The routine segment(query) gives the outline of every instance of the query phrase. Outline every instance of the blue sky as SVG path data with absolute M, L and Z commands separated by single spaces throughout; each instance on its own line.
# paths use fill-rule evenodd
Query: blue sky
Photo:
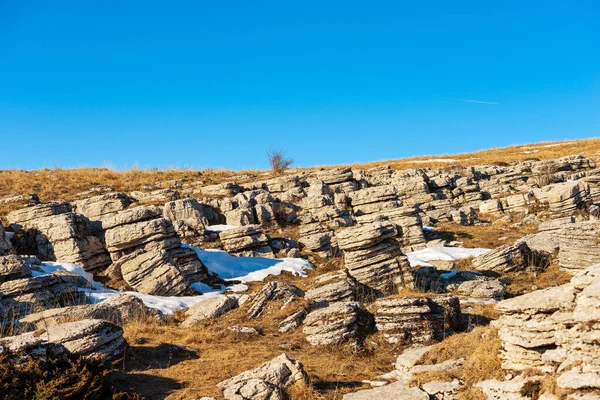
M 0 0 L 0 169 L 114 165 L 121 169 L 137 164 L 142 167 L 266 168 L 265 148 L 285 149 L 299 167 L 397 158 L 417 155 L 455 153 L 513 144 L 600 136 L 600 4 L 596 1 L 297 1 L 54 1 Z

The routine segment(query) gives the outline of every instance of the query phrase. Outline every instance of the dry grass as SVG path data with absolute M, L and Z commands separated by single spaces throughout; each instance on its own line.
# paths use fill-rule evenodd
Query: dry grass
M 557 263 L 553 262 L 546 270 L 538 273 L 530 272 L 525 272 L 509 274 L 506 276 L 509 278 L 510 282 L 507 288 L 507 294 L 510 296 L 516 296 L 535 290 L 558 286 L 569 282 L 572 277 L 570 274 L 560 269 Z
M 456 165 L 466 166 L 479 165 L 499 165 L 505 163 L 535 159 L 540 160 L 546 160 L 574 154 L 581 154 L 595 161 L 599 161 L 600 143 L 600 138 L 557 142 L 545 142 L 533 144 L 518 145 L 501 148 L 496 148 L 469 153 L 455 154 L 433 155 L 394 160 L 380 161 L 352 165 L 353 167 L 364 169 L 387 165 L 394 169 L 423 168 L 445 168 Z M 428 161 L 438 159 L 448 159 L 457 161 L 451 162 Z
M 511 222 L 502 220 L 490 221 L 481 221 L 488 224 L 469 226 L 464 226 L 453 223 L 438 223 L 435 227 L 437 233 L 447 240 L 455 240 L 463 243 L 465 247 L 495 248 L 505 244 L 511 244 L 526 235 L 537 232 L 537 225 L 525 224 L 515 227 L 514 225 L 520 218 L 515 216 Z
M 437 344 L 427 353 L 422 357 L 421 362 L 427 364 L 433 364 L 455 359 L 464 358 L 464 363 L 459 367 L 453 370 L 419 374 L 413 377 L 412 383 L 418 385 L 434 380 L 447 381 L 458 379 L 464 383 L 458 395 L 458 400 L 481 400 L 486 398 L 482 392 L 472 385 L 487 379 L 503 379 L 503 373 L 500 360 L 498 356 L 500 348 L 500 341 L 494 328 L 480 327 L 468 333 L 454 335 Z
M 105 168 L 88 168 L 66 169 L 55 168 L 30 171 L 22 170 L 0 170 L 0 197 L 5 197 L 31 193 L 37 193 L 42 201 L 71 200 L 79 193 L 98 186 L 108 186 L 120 191 L 144 190 L 149 186 L 156 186 L 155 183 L 184 179 L 209 185 L 231 180 L 241 183 L 252 180 L 266 179 L 272 176 L 269 171 L 254 171 L 198 170 L 172 169 L 165 170 L 155 169 L 144 170 L 135 168 L 128 171 L 117 171 Z M 387 165 L 394 169 L 419 168 L 445 168 L 458 164 L 465 166 L 480 164 L 494 164 L 525 160 L 533 157 L 544 160 L 568 155 L 581 154 L 597 161 L 600 150 L 600 138 L 565 142 L 541 143 L 531 145 L 515 146 L 455 155 L 427 156 L 360 164 L 307 168 L 302 170 L 307 171 L 319 169 L 350 166 L 359 169 L 366 169 L 378 166 Z M 452 158 L 456 163 L 423 162 L 432 158 Z M 524 153 L 524 151 L 537 151 L 533 153 Z M 290 169 L 291 173 L 301 169 Z
M 180 328 L 176 325 L 177 317 L 162 325 L 141 320 L 125 326 L 125 336 L 131 346 L 129 356 L 123 365 L 123 370 L 115 376 L 114 383 L 119 390 L 134 390 L 149 399 L 184 399 L 220 395 L 216 383 L 247 370 L 254 368 L 284 352 L 291 358 L 301 360 L 310 377 L 312 384 L 308 387 L 295 387 L 290 390 L 293 399 L 340 399 L 343 394 L 363 387 L 361 381 L 389 371 L 402 348 L 382 342 L 377 335 L 367 338 L 365 353 L 356 354 L 343 347 L 314 347 L 309 344 L 300 330 L 282 334 L 277 331 L 277 323 L 295 309 L 288 306 L 284 311 L 280 310 L 282 302 L 273 302 L 265 316 L 251 320 L 246 317 L 244 309 L 233 310 L 220 318 L 191 328 Z M 260 335 L 247 335 L 231 332 L 226 328 L 233 325 L 253 327 L 259 331 Z

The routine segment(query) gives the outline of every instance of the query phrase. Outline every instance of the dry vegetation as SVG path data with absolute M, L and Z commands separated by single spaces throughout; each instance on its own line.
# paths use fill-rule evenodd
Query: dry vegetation
M 310 346 L 299 329 L 285 334 L 277 332 L 278 321 L 291 314 L 293 307 L 307 307 L 302 303 L 294 303 L 281 312 L 281 303 L 273 303 L 265 316 L 252 320 L 246 318 L 244 309 L 235 310 L 216 320 L 190 328 L 177 327 L 183 315 L 176 315 L 163 324 L 141 318 L 125 326 L 125 335 L 131 347 L 128 356 L 110 376 L 110 381 L 119 390 L 135 392 L 148 399 L 183 399 L 219 395 L 216 383 L 254 367 L 284 352 L 303 363 L 311 379 L 311 386 L 290 388 L 291 398 L 303 400 L 314 399 L 340 399 L 346 393 L 369 387 L 361 382 L 390 371 L 402 347 L 389 345 L 376 334 L 366 338 L 366 351 L 356 354 L 345 348 L 325 348 Z M 0 171 L 0 197 L 37 193 L 42 201 L 75 199 L 77 194 L 98 186 L 108 186 L 124 192 L 166 187 L 156 182 L 187 180 L 209 185 L 234 180 L 240 182 L 263 179 L 273 176 L 271 172 L 249 171 L 134 170 L 122 172 L 96 168 L 66 170 L 50 169 L 35 171 Z M 482 399 L 482 393 L 471 386 L 482 379 L 501 378 L 502 372 L 498 355 L 500 343 L 495 330 L 480 326 L 470 333 L 457 334 L 436 345 L 422 360 L 427 363 L 442 362 L 450 359 L 465 358 L 464 364 L 455 370 L 416 376 L 415 383 L 433 379 L 451 380 L 457 378 L 465 383 L 459 398 L 465 400 Z M 559 144 L 546 143 L 447 156 L 434 156 L 357 165 L 352 166 L 363 169 L 387 164 L 395 169 L 432 167 L 436 168 L 447 167 L 454 163 L 416 162 L 435 158 L 450 158 L 462 165 L 503 163 L 533 158 L 548 159 L 573 154 L 582 154 L 596 161 L 600 150 L 600 138 Z M 491 248 L 510 243 L 536 230 L 535 225 L 513 224 L 518 221 L 490 221 L 486 224 L 466 227 L 450 223 L 437 225 L 436 229 L 445 239 L 460 241 L 467 247 Z M 85 398 L 71 396 L 83 387 L 93 390 L 109 390 L 103 380 L 89 380 L 84 368 L 79 383 L 55 381 L 52 374 L 46 374 L 52 383 L 33 387 L 27 386 L 27 376 L 37 376 L 39 367 L 31 366 L 31 372 L 27 371 L 15 378 L 7 368 L 1 369 L 0 384 L 6 385 L 9 379 L 18 379 L 24 390 L 65 398 Z M 570 277 L 553 264 L 543 272 L 532 272 L 510 275 L 509 295 L 517 295 L 534 289 L 560 285 Z M 319 268 L 306 279 L 286 274 L 266 280 L 286 280 L 306 290 L 319 274 L 340 269 L 340 259 L 324 260 L 314 257 L 310 260 Z M 488 321 L 497 317 L 492 305 L 469 305 L 468 313 L 479 321 Z M 226 328 L 236 325 L 255 327 L 260 334 L 248 335 L 232 332 Z M 286 236 L 298 238 L 298 227 L 287 227 L 284 232 Z M 263 284 L 250 284 L 251 293 Z M 0 204 L 0 216 L 9 210 Z M 401 295 L 422 296 L 413 292 L 402 292 Z M 470 260 L 465 260 L 463 267 L 467 268 Z
M 31 171 L 19 170 L 0 170 L 0 197 L 4 197 L 32 193 L 37 193 L 42 201 L 71 200 L 79 193 L 98 186 L 108 186 L 120 191 L 130 191 L 141 190 L 156 183 L 182 179 L 200 181 L 207 185 L 219 183 L 235 178 L 241 182 L 257 179 L 265 179 L 274 175 L 268 171 L 232 171 L 208 169 L 204 170 L 170 169 L 166 170 L 154 169 L 134 169 L 127 171 L 118 171 L 106 168 L 87 168 L 65 169 L 56 168 Z M 575 154 L 581 154 L 595 161 L 599 161 L 600 139 L 588 139 L 565 142 L 552 142 L 508 147 L 463 154 L 449 155 L 426 156 L 361 164 L 353 164 L 352 167 L 365 169 L 386 165 L 394 169 L 417 168 L 445 168 L 454 165 L 499 164 L 515 161 L 521 161 L 534 158 L 542 160 Z M 438 162 L 426 160 L 445 159 L 457 160 L 454 162 Z M 318 167 L 321 168 L 343 167 L 348 165 Z M 318 168 L 306 168 L 307 172 Z M 290 173 L 298 170 L 290 168 Z M 282 161 L 286 161 L 284 156 Z
M 376 335 L 370 336 L 366 342 L 366 351 L 359 354 L 351 352 L 347 347 L 337 347 L 324 348 L 311 346 L 304 338 L 301 329 L 283 334 L 276 331 L 277 323 L 290 313 L 294 307 L 302 307 L 302 304 L 288 305 L 284 311 L 279 310 L 283 302 L 275 302 L 264 316 L 251 320 L 246 317 L 244 309 L 233 310 L 218 319 L 190 328 L 180 328 L 172 321 L 161 326 L 152 321 L 139 321 L 125 326 L 125 335 L 131 347 L 129 356 L 122 366 L 122 371 L 114 374 L 113 383 L 121 390 L 131 389 L 148 399 L 183 399 L 219 395 L 217 383 L 227 378 L 256 367 L 284 352 L 291 358 L 300 360 L 309 374 L 311 381 L 310 387 L 298 387 L 291 389 L 294 399 L 340 399 L 343 394 L 368 386 L 361 383 L 362 379 L 372 379 L 376 376 L 390 371 L 401 348 L 387 344 Z M 228 330 L 228 326 L 246 326 L 256 328 L 259 334 L 240 334 Z
M 463 364 L 457 369 L 419 374 L 413 377 L 413 383 L 418 384 L 435 380 L 442 381 L 451 381 L 455 379 L 462 381 L 464 385 L 458 396 L 458 400 L 482 400 L 486 399 L 481 391 L 472 385 L 486 379 L 502 379 L 503 373 L 498 355 L 500 348 L 500 341 L 494 328 L 480 327 L 469 333 L 456 334 L 435 345 L 431 350 L 422 357 L 421 361 L 425 364 L 432 364 L 464 358 Z

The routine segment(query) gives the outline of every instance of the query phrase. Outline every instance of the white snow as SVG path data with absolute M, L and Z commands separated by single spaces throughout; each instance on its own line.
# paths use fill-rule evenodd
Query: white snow
M 224 251 L 211 249 L 205 250 L 191 247 L 197 254 L 200 259 L 207 267 L 210 271 L 218 274 L 220 278 L 228 280 L 236 280 L 245 283 L 259 281 L 263 281 L 268 275 L 279 275 L 284 271 L 290 272 L 294 275 L 306 276 L 306 270 L 312 270 L 312 265 L 307 261 L 300 258 L 283 258 L 279 259 L 252 257 L 238 257 L 232 256 Z
M 470 248 L 448 247 L 434 247 L 406 253 L 409 262 L 411 266 L 432 266 L 428 261 L 441 260 L 454 261 L 487 253 L 491 249 L 481 248 Z
M 160 311 L 167 316 L 173 314 L 179 309 L 189 307 L 203 300 L 217 296 L 225 291 L 240 292 L 247 291 L 247 287 L 244 283 L 264 280 L 268 275 L 278 275 L 285 271 L 291 272 L 295 275 L 306 276 L 306 270 L 312 269 L 312 265 L 306 260 L 293 258 L 273 259 L 246 257 L 234 257 L 223 251 L 217 250 L 202 250 L 191 247 L 210 271 L 218 274 L 223 279 L 242 281 L 242 283 L 216 289 L 200 282 L 192 284 L 193 289 L 203 294 L 195 296 L 160 296 L 148 295 L 130 291 L 122 292 L 106 288 L 101 283 L 94 281 L 93 275 L 75 264 L 55 262 L 43 262 L 41 268 L 43 272 L 34 271 L 32 275 L 37 276 L 53 273 L 58 270 L 66 270 L 77 274 L 83 277 L 92 285 L 93 289 L 80 288 L 79 291 L 85 293 L 92 303 L 100 302 L 112 296 L 124 293 L 133 295 L 141 299 L 146 306 Z
M 418 163 L 439 162 L 449 163 L 452 162 L 457 162 L 457 160 L 455 159 L 448 159 L 438 158 L 436 159 L 417 160 L 411 162 Z
M 212 232 L 220 232 L 233 229 L 239 228 L 239 226 L 229 225 L 222 224 L 220 225 L 212 225 L 205 227 L 205 230 Z

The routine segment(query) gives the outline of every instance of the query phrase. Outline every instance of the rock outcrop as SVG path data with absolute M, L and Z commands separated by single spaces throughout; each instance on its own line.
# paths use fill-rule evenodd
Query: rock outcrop
M 70 355 L 79 356 L 94 362 L 114 361 L 122 357 L 126 348 L 127 344 L 124 338 L 122 329 L 109 322 L 96 319 L 86 319 L 86 320 L 55 325 L 33 332 L 26 333 L 16 336 L 0 338 L 0 354 L 7 354 L 12 357 L 26 359 L 30 358 L 63 357 Z
M 237 228 L 228 230 L 221 232 L 219 236 L 225 250 L 234 255 L 250 257 L 262 257 L 273 258 L 274 256 L 272 249 L 268 244 L 269 237 L 264 234 L 262 227 L 259 225 L 248 225 Z
M 286 397 L 285 390 L 291 386 L 297 384 L 308 384 L 308 377 L 301 363 L 297 361 L 289 359 L 285 353 L 281 355 L 255 369 L 247 371 L 224 381 L 220 382 L 217 386 L 222 389 L 222 394 L 225 399 L 230 400 L 239 400 L 243 399 L 254 400 L 284 400 Z
M 385 298 L 377 300 L 373 305 L 376 328 L 390 343 L 424 343 L 436 340 L 441 340 L 459 328 L 461 320 L 461 314 L 459 300 L 456 296 L 441 295 L 432 298 L 418 297 L 393 298 L 389 299 Z
M 407 259 L 402 253 L 398 242 L 396 238 L 399 233 L 398 226 L 388 222 L 377 222 L 372 224 L 360 225 L 342 230 L 337 235 L 338 244 L 343 253 L 345 267 L 353 277 L 360 282 L 385 294 L 395 293 L 400 287 L 410 287 L 412 283 L 412 276 L 410 266 Z
M 338 302 L 327 307 L 318 309 L 309 313 L 304 321 L 303 332 L 306 336 L 307 341 L 313 345 L 338 345 L 348 342 L 353 346 L 360 346 L 368 334 L 372 333 L 373 329 L 373 317 L 360 303 L 354 302 Z
M 597 356 L 600 352 L 600 345 L 597 338 L 600 327 L 600 265 L 595 265 L 577 273 L 568 284 L 536 291 L 498 303 L 496 309 L 503 314 L 494 324 L 498 329 L 502 345 L 501 359 L 503 368 L 515 371 L 525 371 L 533 368 L 544 373 L 558 373 L 557 384 L 560 388 L 577 391 L 581 395 L 591 392 L 600 393 L 600 362 Z

